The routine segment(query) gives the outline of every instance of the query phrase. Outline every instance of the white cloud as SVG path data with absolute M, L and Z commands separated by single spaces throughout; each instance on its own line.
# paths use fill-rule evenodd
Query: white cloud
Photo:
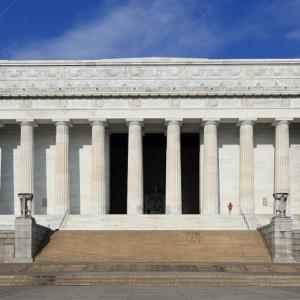
M 254 1 L 252 5 L 247 4 L 247 14 L 235 15 L 229 10 L 232 6 L 227 6 L 228 3 L 234 4 L 235 0 L 191 0 L 125 0 L 122 5 L 111 5 L 115 1 L 107 0 L 102 2 L 101 6 L 89 20 L 82 21 L 53 38 L 28 40 L 17 45 L 11 45 L 5 49 L 1 49 L 1 56 L 10 59 L 91 59 L 121 57 L 160 56 L 216 57 L 220 56 L 224 49 L 232 49 L 246 42 L 263 42 L 286 38 L 288 43 L 299 38 L 300 18 L 299 19 L 300 0 L 266 0 Z M 228 22 L 227 18 L 232 15 L 233 19 Z
M 202 0 L 201 11 L 197 11 L 197 18 L 191 17 L 194 8 L 193 1 L 187 0 L 174 1 L 170 0 L 155 0 L 151 1 L 143 0 L 130 0 L 127 4 L 121 7 L 111 7 L 106 14 L 100 13 L 92 20 L 75 26 L 55 38 L 42 40 L 33 40 L 19 48 L 7 49 L 9 57 L 15 59 L 89 59 L 113 57 L 156 56 L 211 56 L 222 44 L 223 40 L 217 33 L 216 29 L 210 19 L 210 2 Z

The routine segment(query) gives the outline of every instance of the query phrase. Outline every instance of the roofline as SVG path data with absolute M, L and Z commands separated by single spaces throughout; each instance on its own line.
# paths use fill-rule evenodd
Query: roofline
M 86 66 L 125 65 L 270 65 L 293 64 L 300 64 L 300 58 L 290 59 L 284 59 L 280 58 L 274 59 L 218 59 L 196 58 L 172 58 L 150 57 L 152 58 L 147 57 L 145 58 L 126 58 L 110 59 L 88 60 L 0 60 L 0 66 Z

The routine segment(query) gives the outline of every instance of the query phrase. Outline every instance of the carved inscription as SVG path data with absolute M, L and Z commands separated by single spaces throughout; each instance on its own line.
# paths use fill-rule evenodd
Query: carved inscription
M 201 233 L 195 232 L 191 233 L 193 232 L 189 232 L 185 234 L 185 238 L 186 242 L 193 244 L 200 244 L 202 240 Z

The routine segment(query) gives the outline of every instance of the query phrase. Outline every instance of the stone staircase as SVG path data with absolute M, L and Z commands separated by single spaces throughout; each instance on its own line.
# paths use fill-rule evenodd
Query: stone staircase
M 0 264 L 0 286 L 15 285 L 39 286 L 44 285 L 55 285 L 59 286 L 74 285 L 88 286 L 95 285 L 161 285 L 176 286 L 180 285 L 189 286 L 205 286 L 209 285 L 220 286 L 228 285 L 259 286 L 300 286 L 300 264 L 249 263 L 35 263 L 33 264 Z
M 140 230 L 136 231 L 132 230 L 113 231 L 73 230 L 64 230 L 55 232 L 52 236 L 49 244 L 44 249 L 36 259 L 37 262 L 55 262 L 59 263 L 66 262 L 79 262 L 83 263 L 90 262 L 108 262 L 112 263 L 121 262 L 169 262 L 167 263 L 182 262 L 186 263 L 195 262 L 270 262 L 270 256 L 266 247 L 260 235 L 257 231 L 237 230 L 212 230 L 208 231 L 202 230 L 183 231 L 169 230 L 162 231 L 154 230 Z

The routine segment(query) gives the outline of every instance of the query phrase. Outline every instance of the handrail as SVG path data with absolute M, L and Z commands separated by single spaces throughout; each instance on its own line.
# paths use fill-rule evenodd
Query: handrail
M 67 211 L 65 212 L 63 217 L 58 227 L 58 229 L 61 229 L 65 223 L 66 220 L 69 215 L 69 210 L 65 210 Z
M 250 229 L 250 226 L 244 213 L 243 213 L 242 209 L 240 209 L 240 213 L 242 216 L 243 220 L 246 225 L 248 230 Z

